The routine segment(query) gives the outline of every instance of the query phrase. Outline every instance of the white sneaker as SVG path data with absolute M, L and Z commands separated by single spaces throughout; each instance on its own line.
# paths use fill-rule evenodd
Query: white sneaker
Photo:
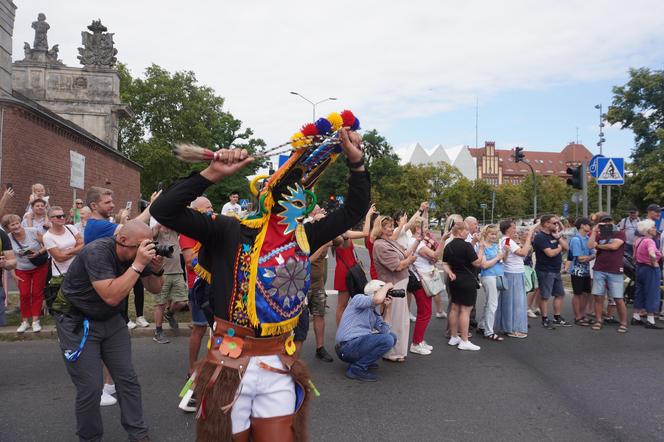
M 443 319 L 443 318 L 447 318 L 447 313 L 443 311 L 444 312 L 438 313 L 435 314 L 436 318 Z
M 149 323 L 145 318 L 144 316 L 140 316 L 136 318 L 136 324 L 141 327 L 149 327 L 150 324 Z
M 537 318 L 537 316 L 532 309 L 528 309 L 527 314 L 528 317 L 531 318 Z
M 456 346 L 460 344 L 461 340 L 459 336 L 453 336 L 449 339 L 448 344 L 448 345 L 452 346 Z
M 127 324 L 128 329 L 131 330 L 135 329 L 137 326 L 137 324 L 130 320 Z
M 426 341 L 423 340 L 420 344 L 425 348 L 431 351 L 433 350 L 433 346 L 429 345 Z
M 39 320 L 35 320 L 37 321 L 33 321 L 32 326 L 32 331 L 35 333 L 41 332 L 42 328 Z
M 418 343 L 420 344 L 411 344 L 410 347 L 410 352 L 422 355 L 430 355 L 431 351 L 422 345 L 422 343 Z
M 115 384 L 104 384 L 103 389 L 104 393 L 109 394 L 107 395 L 112 395 L 116 393 L 116 389 Z
M 114 405 L 117 403 L 117 399 L 109 394 L 102 390 L 102 392 L 100 402 L 100 406 L 109 406 Z
M 27 321 L 23 321 L 19 327 L 17 329 L 17 333 L 24 333 L 30 326 L 30 325 Z
M 480 346 L 478 346 L 474 344 L 468 340 L 469 341 L 461 341 L 458 346 L 457 348 L 460 350 L 465 350 L 476 351 L 480 350 Z
M 410 315 L 409 313 L 410 321 L 412 322 L 416 322 L 416 316 L 411 313 Z

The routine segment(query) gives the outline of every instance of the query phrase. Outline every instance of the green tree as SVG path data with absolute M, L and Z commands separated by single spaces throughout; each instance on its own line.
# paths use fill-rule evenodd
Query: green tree
M 661 178 L 664 174 L 664 71 L 642 68 L 630 70 L 630 78 L 626 85 L 613 87 L 614 98 L 607 114 L 607 121 L 613 124 L 618 123 L 624 128 L 630 128 L 635 134 L 635 148 L 631 155 L 634 162 L 633 189 L 634 193 L 629 196 L 641 204 L 641 210 L 646 205 L 653 202 L 660 202 L 664 196 L 664 182 Z
M 177 178 L 195 170 L 200 170 L 204 165 L 193 165 L 179 161 L 172 155 L 171 147 L 174 143 L 182 141 L 189 142 L 213 149 L 232 146 L 255 152 L 257 148 L 265 145 L 262 140 L 254 138 L 251 128 L 242 128 L 242 122 L 223 110 L 224 99 L 216 95 L 213 89 L 199 84 L 193 72 L 187 71 L 172 73 L 154 64 L 146 69 L 144 78 L 133 78 L 126 65 L 119 65 L 122 101 L 128 104 L 134 116 L 121 122 L 119 134 L 119 149 L 144 167 L 141 177 L 141 188 L 144 195 L 150 195 L 160 181 L 167 185 Z M 246 175 L 252 175 L 262 163 L 258 162 L 243 170 L 242 174 L 229 178 L 208 189 L 207 196 L 216 204 L 225 202 L 227 194 L 232 190 L 238 190 L 243 197 L 248 195 Z
M 525 197 L 525 193 L 523 187 L 517 184 L 505 183 L 496 188 L 496 219 L 501 220 L 511 218 L 527 218 L 531 217 L 527 213 L 527 209 L 528 203 Z

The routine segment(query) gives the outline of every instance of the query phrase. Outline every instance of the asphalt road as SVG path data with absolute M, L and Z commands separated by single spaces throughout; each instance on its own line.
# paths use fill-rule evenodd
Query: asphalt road
M 425 339 L 436 348 L 431 356 L 411 355 L 404 364 L 381 362 L 379 382 L 365 384 L 345 379 L 343 362 L 323 363 L 313 357 L 313 335 L 305 344 L 303 359 L 308 363 L 321 396 L 313 401 L 310 424 L 312 441 L 443 441 L 561 441 L 664 440 L 664 385 L 662 381 L 664 331 L 633 328 L 625 335 L 618 335 L 612 326 L 597 332 L 577 327 L 544 331 L 534 319 L 528 339 L 497 342 L 474 339 L 483 349 L 478 352 L 463 352 L 447 346 L 443 337 L 445 321 L 433 318 Z M 75 440 L 74 391 L 55 341 L 0 342 L 0 441 Z M 158 345 L 148 338 L 134 338 L 133 343 L 133 360 L 142 385 L 145 416 L 154 441 L 185 441 L 194 439 L 194 419 L 177 409 L 177 394 L 183 384 L 186 365 L 187 338 L 172 338 L 169 345 Z M 123 441 L 126 437 L 120 423 L 118 406 L 103 408 L 106 441 Z M 333 344 L 335 299 L 331 299 L 331 308 L 327 320 L 326 341 L 330 350 Z

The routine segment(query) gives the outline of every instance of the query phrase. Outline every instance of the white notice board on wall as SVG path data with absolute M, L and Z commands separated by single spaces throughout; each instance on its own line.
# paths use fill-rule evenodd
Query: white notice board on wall
M 85 156 L 78 153 L 70 150 L 70 187 L 76 188 L 84 190 L 85 186 Z

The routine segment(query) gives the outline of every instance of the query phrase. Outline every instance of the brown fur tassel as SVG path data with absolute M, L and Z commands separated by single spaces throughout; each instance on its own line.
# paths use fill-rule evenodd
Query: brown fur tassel
M 227 413 L 222 412 L 222 407 L 232 403 L 238 391 L 240 380 L 239 371 L 227 368 L 222 369 L 216 382 L 205 391 L 208 383 L 217 366 L 206 361 L 200 368 L 194 393 L 194 397 L 198 400 L 200 406 L 204 406 L 204 410 L 197 422 L 196 442 L 232 442 L 232 426 L 230 409 Z
M 309 384 L 310 376 L 306 365 L 298 359 L 294 361 L 291 367 L 291 374 L 295 383 L 299 384 L 304 388 L 305 392 L 304 400 L 299 410 L 295 413 L 293 425 L 294 429 L 294 442 L 308 442 L 308 429 L 309 403 L 312 394 L 309 390 Z

